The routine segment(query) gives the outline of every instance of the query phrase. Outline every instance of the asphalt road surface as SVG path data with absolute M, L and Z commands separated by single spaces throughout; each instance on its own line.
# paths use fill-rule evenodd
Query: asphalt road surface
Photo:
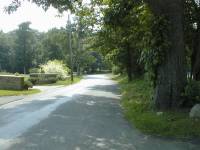
M 111 80 L 105 75 L 91 75 L 85 77 L 80 83 L 66 87 L 57 88 L 48 92 L 43 93 L 32 96 L 28 96 L 21 100 L 0 106 L 0 150 L 200 150 L 200 144 L 193 142 L 186 142 L 167 139 L 163 139 L 145 135 L 141 133 L 127 122 L 123 117 L 122 110 L 119 102 L 120 98 L 119 91 L 117 84 Z

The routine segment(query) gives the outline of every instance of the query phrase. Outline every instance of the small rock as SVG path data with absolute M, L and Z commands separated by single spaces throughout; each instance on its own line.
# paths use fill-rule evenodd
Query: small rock
M 190 115 L 189 113 L 190 118 L 200 118 L 200 104 L 197 104 L 194 106 L 193 107 L 190 111 Z

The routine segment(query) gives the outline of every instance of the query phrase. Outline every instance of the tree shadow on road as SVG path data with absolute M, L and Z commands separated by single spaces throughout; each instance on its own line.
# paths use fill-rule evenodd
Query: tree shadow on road
M 54 111 L 45 119 L 35 126 L 34 126 L 18 138 L 19 143 L 12 146 L 9 150 L 170 150 L 192 150 L 198 150 L 200 146 L 182 142 L 179 141 L 163 140 L 142 134 L 128 123 L 123 117 L 122 110 L 119 104 L 118 98 L 110 96 L 104 95 L 94 96 L 94 91 L 90 89 L 90 91 L 82 94 L 78 94 L 73 96 L 70 101 L 64 103 Z M 100 87 L 99 90 L 103 88 L 104 87 Z

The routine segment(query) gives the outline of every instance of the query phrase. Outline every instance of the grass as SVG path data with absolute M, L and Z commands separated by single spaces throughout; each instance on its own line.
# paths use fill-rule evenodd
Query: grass
M 24 95 L 28 95 L 35 94 L 41 92 L 39 89 L 31 89 L 27 90 L 21 90 L 23 91 L 19 90 L 0 90 L 0 96 L 15 96 Z M 16 74 L 5 72 L 0 72 L 0 75 L 14 75 Z M 25 77 L 25 80 L 29 78 L 28 77 L 27 75 L 20 74 Z
M 66 86 L 71 84 L 71 81 L 69 77 L 68 79 L 64 80 L 60 80 L 55 83 L 49 84 L 41 84 L 42 86 L 46 85 L 44 86 L 57 86 L 62 85 Z M 75 78 L 74 76 L 74 80 L 73 84 L 78 82 L 83 78 L 80 76 L 76 76 Z
M 148 134 L 165 137 L 173 137 L 183 139 L 200 138 L 200 120 L 197 120 L 189 118 L 189 113 L 184 111 L 170 112 L 171 111 L 165 112 L 164 111 L 162 115 L 158 115 L 156 111 L 155 112 L 153 108 L 152 97 L 153 90 L 148 82 L 143 79 L 136 79 L 128 84 L 126 77 L 119 76 L 114 78 L 115 79 L 119 82 L 121 89 L 122 95 L 122 104 L 124 111 L 125 117 L 137 128 L 143 132 Z
M 0 90 L 0 96 L 13 96 L 26 95 L 35 94 L 41 92 L 39 89 L 30 89 L 28 90 L 21 90 L 23 91 L 17 90 Z

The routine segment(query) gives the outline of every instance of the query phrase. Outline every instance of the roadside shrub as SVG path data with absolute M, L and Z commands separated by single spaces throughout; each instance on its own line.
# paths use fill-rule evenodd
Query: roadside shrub
M 32 82 L 28 79 L 27 78 L 24 82 L 24 89 L 27 90 L 30 88 L 34 87 L 33 86 Z
M 32 73 L 41 73 L 41 68 L 33 68 L 29 69 L 29 72 Z
M 21 75 L 17 72 L 13 75 L 18 76 L 19 76 Z
M 44 72 L 45 73 L 54 73 L 58 75 L 58 79 L 60 80 L 64 80 L 66 79 L 68 74 L 70 70 L 62 61 L 56 60 L 52 60 L 54 61 L 49 61 L 45 64 L 40 66 L 41 68 Z
M 116 75 L 121 73 L 121 71 L 120 67 L 116 66 L 113 66 L 112 68 L 112 72 L 115 76 Z
M 37 79 L 35 78 L 30 78 L 29 81 L 34 85 L 36 85 L 37 81 Z
M 184 105 L 187 106 L 192 106 L 197 103 L 200 103 L 200 82 L 191 80 L 190 82 L 189 80 L 185 88 L 185 90 L 183 96 L 185 97 L 185 101 Z
M 178 111 L 172 111 L 160 112 L 154 111 L 154 107 L 152 105 L 152 98 L 151 98 L 154 92 L 154 90 L 152 86 L 147 81 L 142 78 L 135 79 L 131 82 L 128 82 L 127 77 L 119 76 L 115 78 L 118 81 L 121 88 L 122 97 L 122 101 L 121 101 L 123 109 L 125 116 L 134 126 L 135 127 L 139 129 L 144 133 L 159 136 L 169 137 L 184 138 L 184 139 L 189 138 L 199 138 L 200 136 L 200 120 L 197 120 L 189 118 L 188 113 L 189 112 L 182 111 L 184 112 Z

